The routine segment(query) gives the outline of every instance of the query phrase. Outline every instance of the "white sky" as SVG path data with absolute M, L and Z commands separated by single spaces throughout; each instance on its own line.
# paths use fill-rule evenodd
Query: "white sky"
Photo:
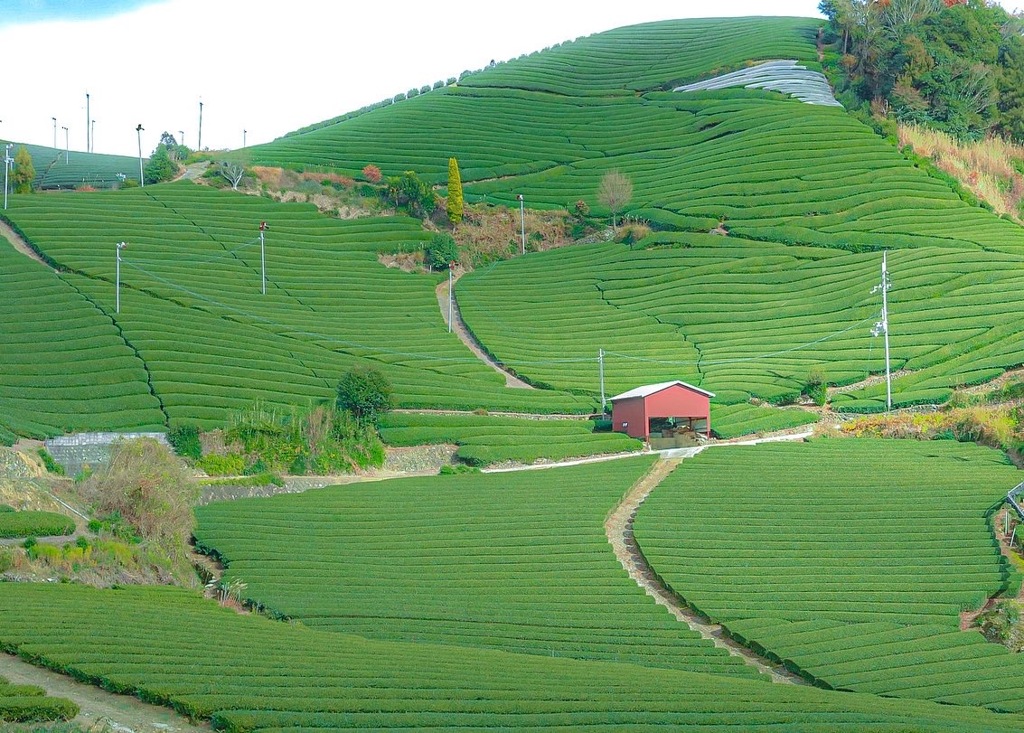
M 202 144 L 211 148 L 237 148 L 247 144 L 265 143 L 290 131 L 439 80 L 576 37 L 635 23 L 683 17 L 757 15 L 817 16 L 817 0 L 717 0 L 711 3 L 692 0 L 524 0 L 489 4 L 468 0 L 365 2 L 357 0 L 170 0 L 101 20 L 40 22 L 0 27 L 0 44 L 6 60 L 0 98 L 0 139 L 53 146 L 55 116 L 57 147 L 65 147 L 65 125 L 71 150 L 86 150 L 86 92 L 90 93 L 95 152 L 137 155 L 136 124 L 143 124 L 142 150 L 148 156 L 166 129 L 192 148 L 196 147 L 200 100 L 203 104 Z

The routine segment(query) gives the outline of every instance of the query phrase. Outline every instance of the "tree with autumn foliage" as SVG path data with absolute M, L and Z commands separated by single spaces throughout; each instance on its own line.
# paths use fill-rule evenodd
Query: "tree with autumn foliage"
M 453 157 L 449 159 L 448 172 L 448 187 L 447 214 L 449 219 L 453 225 L 458 224 L 462 220 L 464 212 L 464 196 L 457 159 Z

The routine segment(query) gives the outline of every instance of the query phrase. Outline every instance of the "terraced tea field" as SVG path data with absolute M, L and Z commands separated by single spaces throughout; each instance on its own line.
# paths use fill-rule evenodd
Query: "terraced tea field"
M 496 416 L 392 413 L 383 418 L 380 432 L 383 442 L 395 446 L 411 446 L 448 443 L 459 445 L 455 456 L 469 465 L 480 466 L 507 461 L 530 463 L 538 459 L 559 460 L 588 456 L 639 451 L 644 447 L 642 442 L 620 433 L 594 432 L 595 421 L 565 420 L 542 420 Z
M 604 662 L 593 662 L 421 643 L 378 641 L 282 623 L 221 608 L 191 592 L 173 588 L 129 588 L 102 590 L 73 585 L 10 584 L 0 596 L 0 646 L 63 672 L 176 709 L 230 731 L 270 731 L 311 729 L 416 729 L 633 730 L 667 726 L 708 733 L 724 730 L 825 732 L 870 730 L 879 733 L 918 731 L 1019 731 L 1023 719 L 979 709 L 772 684 L 763 681 Z M 83 632 L 68 635 L 68 626 Z
M 682 465 L 660 485 L 640 509 L 634 527 L 636 539 L 653 568 L 676 593 L 742 641 L 820 683 L 841 689 L 1022 712 L 1024 704 L 1017 685 L 1024 663 L 1004 647 L 986 642 L 977 631 L 959 632 L 959 611 L 979 608 L 988 597 L 1007 587 L 1008 568 L 988 524 L 987 513 L 1020 478 L 997 451 L 949 442 L 824 440 L 809 444 L 709 450 Z
M 646 458 L 534 472 L 434 477 L 339 487 L 270 499 L 227 502 L 199 508 L 196 538 L 203 547 L 213 549 L 228 566 L 224 582 L 245 582 L 245 596 L 258 605 L 317 629 L 360 635 L 372 639 L 487 648 L 538 655 L 629 662 L 646 666 L 756 677 L 755 670 L 707 642 L 653 603 L 621 569 L 602 530 L 604 517 L 653 462 Z
M 604 348 L 606 385 L 610 395 L 639 384 L 679 378 L 716 392 L 715 407 L 745 403 L 751 396 L 776 402 L 797 398 L 813 370 L 832 383 L 852 383 L 884 370 L 884 348 L 869 331 L 880 316 L 880 298 L 870 291 L 880 280 L 880 254 L 854 254 L 826 248 L 797 247 L 695 234 L 660 234 L 642 251 L 615 244 L 601 244 L 539 253 L 472 273 L 460 279 L 459 302 L 464 320 L 492 355 L 530 381 L 564 389 L 592 389 L 593 375 L 578 362 Z M 956 386 L 987 381 L 1024 361 L 1024 328 L 1017 326 L 1018 294 L 1024 284 L 1024 260 L 1018 255 L 931 247 L 890 252 L 890 322 L 893 368 L 910 372 L 893 381 L 895 406 L 945 401 Z M 873 411 L 884 407 L 884 384 L 836 396 L 834 406 L 840 410 Z M 533 364 L 543 353 L 547 364 Z
M 374 363 L 390 377 L 400 406 L 531 410 L 541 412 L 588 412 L 594 400 L 556 392 L 506 390 L 500 377 L 479 362 L 444 326 L 433 289 L 440 276 L 412 275 L 378 264 L 377 252 L 420 245 L 426 235 L 416 221 L 398 218 L 343 222 L 322 217 L 311 206 L 279 204 L 184 183 L 113 193 L 78 194 L 72 197 L 20 197 L 10 217 L 45 256 L 65 270 L 59 280 L 25 257 L 18 267 L 47 281 L 47 287 L 90 308 L 96 319 L 93 328 L 131 349 L 146 369 L 148 399 L 159 404 L 169 421 L 193 421 L 212 427 L 221 424 L 229 411 L 246 406 L 258 398 L 274 404 L 302 404 L 331 397 L 339 376 L 356 363 Z M 4 298 L 23 333 L 45 332 L 44 315 L 19 308 L 19 302 Z M 263 219 L 272 222 L 266 244 L 267 294 L 261 295 L 261 256 L 257 228 Z M 115 312 L 115 243 L 127 240 L 130 246 L 121 252 L 121 313 Z M 101 406 L 82 401 L 71 412 L 93 422 Z M 37 419 L 39 432 L 61 431 L 64 421 Z M 31 291 L 16 278 L 5 280 L 5 289 Z M 20 378 L 32 378 L 32 369 L 24 368 Z M 132 388 L 129 383 L 116 386 L 122 393 Z M 126 410 L 131 404 L 123 399 L 117 406 Z M 166 423 L 150 417 L 145 424 Z

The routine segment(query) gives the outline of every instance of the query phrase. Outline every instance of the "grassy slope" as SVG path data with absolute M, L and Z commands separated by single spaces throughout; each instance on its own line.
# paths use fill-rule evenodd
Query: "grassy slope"
M 635 526 L 636 538 L 655 570 L 686 601 L 756 647 L 809 676 L 837 688 L 1024 712 L 1017 687 L 1024 662 L 1001 646 L 985 642 L 977 631 L 959 632 L 959 611 L 977 608 L 1007 585 L 1007 569 L 987 522 L 986 513 L 1020 478 L 997 451 L 949 442 L 825 440 L 810 444 L 761 446 L 742 450 L 711 450 L 684 464 L 653 493 L 638 514 Z

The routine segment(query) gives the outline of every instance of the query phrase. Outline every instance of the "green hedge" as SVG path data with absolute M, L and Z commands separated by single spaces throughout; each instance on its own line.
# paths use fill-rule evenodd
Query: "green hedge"
M 75 530 L 75 522 L 65 515 L 52 512 L 40 511 L 20 511 L 16 512 L 0 512 L 0 537 L 7 538 L 38 536 L 56 536 L 73 534 Z

